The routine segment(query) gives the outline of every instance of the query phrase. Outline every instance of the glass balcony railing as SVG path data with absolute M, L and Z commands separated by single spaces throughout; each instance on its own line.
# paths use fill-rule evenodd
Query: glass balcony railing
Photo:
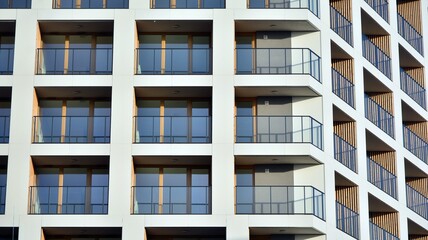
M 370 234 L 370 240 L 399 240 L 399 238 L 386 230 L 377 225 L 370 221 L 370 226 L 369 230 Z
M 338 135 L 334 134 L 334 155 L 335 159 L 350 169 L 355 172 L 357 172 L 357 167 L 356 148 L 349 143 Z
M 407 127 L 403 125 L 403 143 L 404 147 L 421 160 L 427 164 L 428 164 L 428 142 L 420 137 Z
M 373 65 L 387 77 L 391 80 L 391 58 L 380 48 L 373 43 L 366 35 L 362 35 L 363 51 L 363 56 Z
M 428 197 L 423 195 L 423 194 L 418 191 L 410 186 L 410 185 L 406 184 L 407 202 L 407 207 L 415 212 L 423 218 L 428 220 Z
M 248 3 L 248 8 L 253 9 L 265 9 L 263 8 L 272 9 L 309 9 L 312 13 L 318 17 L 319 17 L 319 4 L 318 0 L 249 0 Z
M 388 0 L 365 0 L 368 5 L 373 9 L 387 22 L 389 22 L 389 17 L 388 4 Z
M 313 215 L 323 220 L 325 219 L 324 206 L 324 193 L 311 186 L 236 186 L 236 214 L 273 214 L 296 215 Z
M 12 75 L 13 73 L 14 54 L 14 49 L 12 48 L 0 48 L 0 75 Z
M 0 0 L 0 9 L 27 9 L 31 8 L 31 0 Z
M 152 0 L 152 8 L 157 9 L 206 9 L 225 8 L 225 0 Z
M 211 143 L 211 116 L 134 116 L 135 136 L 134 143 Z
M 319 56 L 309 49 L 293 48 L 236 48 L 236 74 L 283 74 L 306 75 L 310 75 L 318 81 L 321 81 L 320 70 L 321 61 Z
M 108 214 L 108 186 L 30 186 L 30 206 L 29 213 L 32 214 Z
M 0 214 L 4 214 L 5 212 L 6 195 L 6 186 L 0 186 Z
M 335 95 L 336 95 L 352 107 L 354 107 L 354 84 L 340 73 L 332 67 L 332 90 Z
M 359 231 L 360 233 L 359 224 L 359 214 L 346 206 L 336 201 L 336 227 L 342 231 L 353 237 L 357 239 L 359 239 Z
M 396 189 L 397 177 L 381 165 L 374 161 L 368 157 L 367 158 L 367 175 L 368 181 L 389 195 L 396 199 L 397 199 L 397 187 Z
M 33 118 L 33 143 L 110 143 L 110 116 L 37 116 Z
M 323 126 L 321 123 L 309 116 L 236 116 L 236 143 L 309 143 L 323 150 Z
M 0 143 L 8 143 L 9 141 L 9 137 L 10 121 L 10 117 L 8 116 L 0 116 Z
M 112 58 L 113 50 L 110 48 L 39 48 L 37 51 L 36 73 L 40 75 L 108 75 L 112 74 Z
M 54 0 L 53 3 L 53 7 L 59 9 L 127 9 L 129 4 L 128 1 L 130 0 Z
M 426 91 L 425 87 L 420 84 L 404 70 L 405 69 L 400 68 L 400 72 L 401 88 L 404 92 L 418 104 L 423 108 L 426 109 Z
M 397 25 L 398 23 L 398 32 L 414 49 L 422 55 L 423 55 L 423 38 L 421 34 L 401 15 L 397 13 L 398 20 Z
M 132 187 L 133 201 L 133 214 L 211 214 L 211 186 L 136 186 Z
M 332 6 L 330 6 L 330 28 L 335 32 L 350 45 L 353 46 L 353 31 L 352 22 L 349 20 L 341 13 L 335 8 Z
M 136 56 L 137 60 L 136 65 L 136 74 L 149 75 L 208 75 L 212 73 L 212 50 L 209 48 L 138 48 L 136 51 Z
M 383 131 L 393 138 L 394 138 L 394 116 L 386 110 L 379 104 L 373 100 L 366 94 L 365 97 L 365 117 Z

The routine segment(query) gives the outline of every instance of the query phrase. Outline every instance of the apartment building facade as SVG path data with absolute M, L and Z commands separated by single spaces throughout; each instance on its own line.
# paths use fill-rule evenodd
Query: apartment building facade
M 427 40 L 422 35 L 428 31 L 428 1 L 421 0 L 62 0 L 0 0 L 0 239 L 32 240 L 249 239 L 323 240 L 327 239 L 428 240 L 428 133 L 426 99 Z

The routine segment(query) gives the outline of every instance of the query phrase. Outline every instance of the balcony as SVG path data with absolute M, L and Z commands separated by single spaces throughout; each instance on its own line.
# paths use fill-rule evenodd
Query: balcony
M 323 126 L 321 123 L 309 116 L 236 116 L 236 143 L 309 143 L 323 150 Z
M 313 215 L 323 220 L 325 219 L 324 206 L 324 193 L 311 186 L 236 186 L 236 214 L 273 214 L 296 215 Z
M 127 9 L 128 7 L 128 1 L 130 0 L 53 0 L 53 8 L 60 9 Z
M 108 186 L 30 186 L 30 205 L 29 214 L 107 214 L 108 210 Z
M 137 143 L 211 143 L 211 116 L 138 116 L 134 116 L 135 132 L 135 137 L 134 142 Z
M 336 201 L 336 227 L 342 231 L 355 238 L 355 239 L 359 239 L 359 231 L 360 233 L 359 224 L 359 214 L 341 203 Z
M 13 73 L 14 52 L 14 49 L 12 48 L 0 48 L 0 75 L 12 75 Z
M 36 64 L 36 74 L 43 75 L 108 75 L 112 74 L 112 56 L 113 52 L 112 48 L 38 48 L 36 54 L 37 61 Z
M 334 7 L 330 5 L 330 28 L 335 32 L 350 45 L 353 46 L 353 31 L 352 22 L 349 20 L 340 12 Z
M 336 134 L 334 134 L 334 158 L 348 168 L 355 172 L 357 172 L 357 163 L 356 152 L 356 148 L 349 143 L 345 140 Z
M 333 68 L 332 69 L 332 90 L 335 95 L 336 95 L 352 107 L 354 107 L 354 84 L 339 72 Z
M 133 214 L 211 214 L 211 186 L 132 186 L 133 202 Z
M 394 116 L 379 104 L 373 100 L 366 94 L 365 97 L 365 117 L 383 131 L 393 138 L 394 138 Z
M 212 73 L 212 49 L 208 48 L 138 48 L 136 51 L 137 59 L 136 74 L 139 75 L 208 75 Z
M 405 126 L 403 126 L 403 146 L 417 157 L 424 162 L 428 164 L 428 142 L 423 139 L 416 134 L 409 128 Z
M 368 181 L 389 195 L 394 198 L 397 199 L 397 187 L 396 189 L 397 177 L 381 165 L 373 160 L 371 158 L 367 157 L 367 177 Z
M 6 197 L 6 186 L 4 185 L 2 186 L 0 186 L 0 214 L 4 214 L 5 213 Z
M 289 75 L 287 74 L 296 75 L 310 75 L 318 81 L 321 82 L 320 71 L 320 57 L 309 49 L 297 48 L 236 48 L 236 74 L 246 75 L 247 74 L 276 74 Z
M 419 105 L 423 108 L 426 109 L 426 92 L 425 88 L 404 70 L 405 69 L 400 68 L 400 77 L 401 83 L 400 85 L 402 90 Z
M 407 205 L 407 207 L 422 217 L 428 220 L 428 197 L 427 197 L 412 187 L 410 185 L 406 184 Z
M 31 0 L 0 0 L 0 9 L 27 9 L 31 8 Z
M 388 22 L 389 17 L 388 4 L 388 0 L 365 0 L 368 5 L 374 10 L 387 22 Z
M 225 8 L 225 0 L 153 0 L 152 3 L 151 8 L 156 9 L 208 9 Z
M 312 13 L 318 17 L 319 17 L 319 9 L 318 0 L 264 0 L 249 0 L 248 3 L 248 8 L 253 9 L 309 9 Z
M 0 116 L 0 143 L 8 143 L 9 141 L 9 133 L 10 121 L 10 117 L 8 116 Z
M 110 116 L 35 116 L 33 119 L 33 143 L 110 143 Z
M 400 13 L 397 13 L 397 16 L 398 32 L 415 50 L 422 55 L 423 55 L 423 37 Z
M 379 47 L 374 44 L 366 35 L 362 34 L 363 52 L 363 56 L 374 66 L 388 78 L 391 79 L 391 58 Z
M 386 230 L 382 228 L 370 221 L 370 230 L 369 228 L 370 234 L 370 239 L 373 240 L 399 240 L 399 238 Z

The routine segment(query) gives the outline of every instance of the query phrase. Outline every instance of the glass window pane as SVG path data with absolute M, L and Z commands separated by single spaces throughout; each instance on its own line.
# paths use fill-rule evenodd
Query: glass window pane
M 237 183 L 236 192 L 236 209 L 237 213 L 253 213 L 253 200 L 254 196 L 253 181 L 253 170 L 251 169 L 237 169 L 236 172 L 236 185 Z
M 63 195 L 62 212 L 65 213 L 85 213 L 85 206 L 87 187 L 86 181 L 87 181 L 87 168 L 64 168 L 63 185 L 63 192 L 62 197 Z
M 237 72 L 240 73 L 251 73 L 252 71 L 253 59 L 252 38 L 251 36 L 236 36 L 236 62 Z
M 163 189 L 164 201 L 164 209 L 165 213 L 187 213 L 187 168 L 164 168 L 164 185 Z
M 43 73 L 50 74 L 62 74 L 64 71 L 65 44 L 65 35 L 43 35 L 42 38 L 43 44 L 43 48 L 41 56 L 39 61 L 42 61 L 41 65 L 38 70 Z
M 85 100 L 70 100 L 65 104 L 67 105 L 66 130 L 66 137 L 65 142 L 88 142 L 88 127 L 89 105 L 89 101 Z
M 102 102 L 94 102 L 94 109 L 93 130 L 93 138 L 94 142 L 109 142 L 110 140 L 110 112 L 111 114 L 110 102 L 104 101 Z
M 81 35 L 77 36 L 69 36 L 70 42 L 69 52 L 68 67 L 68 71 L 73 72 L 76 74 L 87 74 L 90 72 L 91 60 L 91 52 L 90 47 L 91 49 L 92 36 L 86 35 Z
M 135 198 L 134 209 L 135 213 L 148 213 L 150 214 L 157 213 L 159 209 L 159 168 L 137 168 L 135 171 L 136 186 L 137 186 L 134 190 Z
M 136 120 L 136 137 L 139 138 L 135 140 L 138 142 L 160 142 L 160 101 L 158 100 L 137 100 L 138 112 L 138 116 Z
M 236 117 L 236 141 L 239 142 L 252 142 L 253 140 L 253 118 L 252 114 L 253 108 L 252 110 L 253 103 L 251 102 L 237 102 L 236 105 L 237 116 Z
M 88 8 L 99 9 L 103 8 L 103 0 L 81 0 L 81 8 Z
M 154 0 L 153 3 L 153 7 L 156 8 L 170 8 L 170 1 L 172 0 Z
M 187 101 L 183 100 L 167 100 L 164 102 L 165 108 L 164 127 L 164 142 L 188 142 L 188 128 L 187 105 Z
M 136 186 L 159 186 L 159 168 L 137 168 L 135 172 L 136 176 Z
M 95 71 L 98 73 L 103 74 L 107 74 L 111 73 L 112 69 L 112 37 L 110 36 L 98 36 L 96 40 L 96 53 L 95 60 L 96 58 L 95 65 Z
M 34 188 L 34 195 L 31 196 L 35 198 L 32 202 L 32 207 L 35 212 L 44 213 L 57 213 L 58 209 L 59 173 L 59 168 L 36 168 L 36 174 L 37 188 Z
M 189 53 L 188 36 L 186 35 L 166 35 L 166 48 L 165 70 L 166 72 L 178 74 L 183 73 L 187 73 L 189 69 L 188 66 Z
M 62 115 L 62 101 L 58 100 L 39 100 L 39 112 L 40 116 L 38 119 L 38 128 L 36 134 L 39 142 L 61 142 L 61 137 Z

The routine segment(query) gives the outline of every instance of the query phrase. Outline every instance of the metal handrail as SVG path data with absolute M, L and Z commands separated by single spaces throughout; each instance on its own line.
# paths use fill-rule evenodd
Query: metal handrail
M 333 6 L 330 5 L 330 28 L 335 32 L 343 39 L 352 46 L 353 46 L 353 31 L 352 22 L 349 20 L 339 11 Z
M 387 22 L 389 22 L 389 14 L 388 5 L 389 5 L 387 0 L 365 0 L 368 5 L 374 10 Z
M 422 217 L 428 220 L 428 197 L 427 197 L 414 188 L 408 184 L 406 184 L 407 202 L 407 207 Z
M 70 0 L 66 1 L 62 0 L 54 0 L 53 3 L 53 8 L 56 9 L 127 9 L 129 4 L 129 0 L 105 0 L 105 5 L 102 0 L 101 2 L 97 2 L 92 0 Z
M 173 1 L 169 0 L 153 0 L 151 6 L 152 9 L 214 9 L 218 8 L 222 9 L 225 8 L 225 0 L 175 0 L 175 5 L 171 3 L 173 3 Z
M 33 143 L 110 143 L 110 126 L 111 116 L 33 116 Z M 102 126 L 102 134 L 95 134 L 94 129 L 98 129 Z M 83 128 L 83 134 L 76 134 L 82 132 Z
M 403 143 L 404 147 L 417 157 L 424 162 L 428 164 L 428 141 L 427 141 L 419 136 L 406 126 L 403 125 Z
M 355 172 L 357 172 L 357 159 L 356 157 L 357 149 L 352 145 L 344 139 L 338 135 L 334 133 L 334 158 L 344 165 L 345 166 Z
M 389 195 L 396 199 L 397 199 L 397 189 L 396 187 L 397 177 L 391 172 L 378 163 L 371 159 L 372 158 L 367 157 L 367 177 L 368 181 Z
M 415 50 L 423 56 L 423 38 L 421 34 L 414 27 L 399 13 L 397 13 L 398 20 L 397 21 L 398 28 L 398 32 Z
M 0 65 L 0 75 L 12 75 L 13 73 L 14 54 L 14 48 L 0 48 L 0 59 L 6 59 L 6 62 L 2 61 Z
M 389 55 L 387 54 L 380 48 L 369 39 L 366 35 L 362 34 L 362 40 L 363 46 L 362 50 L 364 58 L 365 58 L 374 66 L 387 77 L 391 80 L 391 59 Z
M 400 68 L 400 80 L 401 89 L 411 98 L 418 104 L 423 108 L 426 109 L 426 90 L 424 86 L 423 86 L 418 82 L 411 76 L 402 68 Z
M 369 221 L 370 226 L 369 230 L 370 234 L 370 239 L 373 240 L 399 240 L 399 238 L 381 227 L 377 225 L 371 221 Z
M 360 231 L 359 226 L 359 214 L 338 201 L 336 201 L 336 227 L 342 231 L 353 237 L 357 239 L 359 239 L 359 235 Z
M 27 9 L 31 8 L 31 0 L 0 0 L 0 9 Z
M 10 117 L 8 116 L 0 116 L 0 143 L 8 143 L 9 141 L 9 137 L 10 121 Z
M 346 103 L 352 107 L 354 107 L 354 84 L 338 71 L 336 69 L 332 68 L 332 89 L 333 93 L 346 102 Z
M 135 132 L 134 139 L 134 143 L 211 143 L 212 129 L 212 121 L 211 116 L 135 116 L 134 119 Z M 202 134 L 198 133 L 202 131 Z
M 29 214 L 107 214 L 108 210 L 108 186 L 30 186 L 29 201 L 30 203 Z M 92 197 L 96 194 L 96 198 Z
M 211 186 L 132 186 L 132 193 L 133 205 L 132 214 L 211 214 Z
M 378 127 L 383 131 L 393 138 L 394 138 L 394 116 L 379 104 L 372 99 L 366 94 L 365 95 L 365 117 Z
M 307 9 L 311 11 L 315 16 L 319 17 L 319 4 L 318 0 L 286 0 L 271 2 L 271 0 L 248 0 L 247 8 L 252 9 Z

